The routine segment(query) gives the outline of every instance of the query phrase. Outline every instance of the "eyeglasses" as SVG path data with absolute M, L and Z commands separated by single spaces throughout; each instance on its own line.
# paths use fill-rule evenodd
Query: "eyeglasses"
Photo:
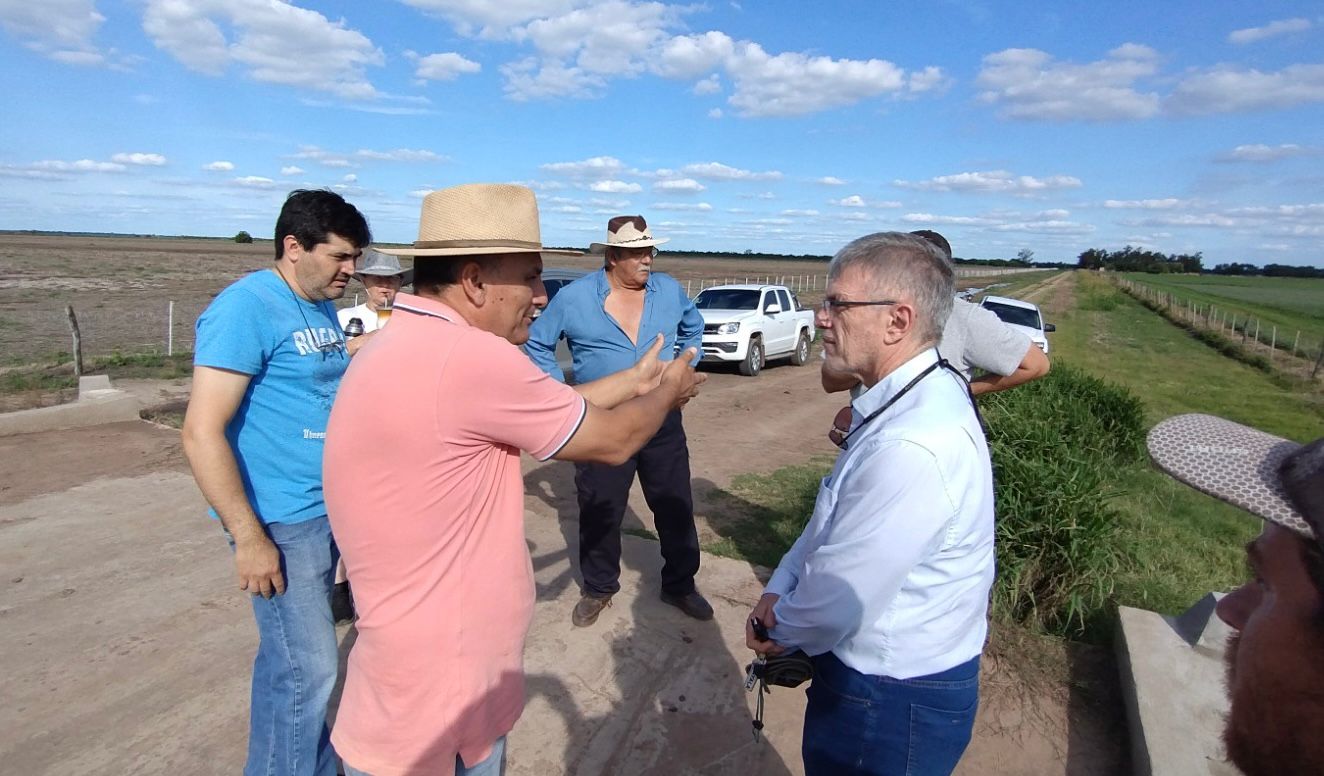
M 867 306 L 877 306 L 894 305 L 900 303 L 896 300 L 877 300 L 861 301 L 843 300 L 830 297 L 825 297 L 820 304 L 820 308 L 825 315 L 833 315 L 835 311 L 854 307 Z
M 618 259 L 631 259 L 640 260 L 644 258 L 656 258 L 659 252 L 656 247 L 651 247 L 647 248 L 617 248 L 617 255 Z

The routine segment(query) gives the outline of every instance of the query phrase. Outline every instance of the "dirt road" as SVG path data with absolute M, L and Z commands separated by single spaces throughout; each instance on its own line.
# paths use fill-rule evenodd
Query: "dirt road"
M 228 550 L 188 475 L 175 431 L 140 423 L 0 439 L 0 671 L 0 758 L 7 772 L 37 775 L 235 773 L 241 763 L 246 730 L 247 682 L 256 638 L 246 597 L 234 590 Z M 738 673 L 746 658 L 739 625 L 761 589 L 749 564 L 707 556 L 699 580 L 719 612 L 716 622 L 697 626 L 656 601 L 657 544 L 628 535 L 621 598 L 596 629 L 571 629 L 567 615 L 575 600 L 576 514 L 571 466 L 526 460 L 526 523 L 540 596 L 527 657 L 530 703 L 512 739 L 510 773 L 514 776 L 559 774 L 801 774 L 798 752 L 802 694 L 783 690 L 770 698 L 767 741 L 755 747 L 747 727 L 751 700 L 740 688 Z M 717 370 L 686 412 L 700 524 L 712 506 L 707 497 L 741 472 L 767 472 L 835 451 L 823 433 L 843 398 L 822 394 L 816 367 L 771 366 L 755 379 Z M 1065 682 L 1028 681 L 993 656 L 986 663 L 983 708 L 961 774 L 1101 774 L 1117 772 L 1118 738 Z M 648 526 L 652 520 L 636 489 L 631 508 L 633 524 Z M 353 634 L 342 630 L 347 651 Z M 162 387 L 142 385 L 148 395 Z

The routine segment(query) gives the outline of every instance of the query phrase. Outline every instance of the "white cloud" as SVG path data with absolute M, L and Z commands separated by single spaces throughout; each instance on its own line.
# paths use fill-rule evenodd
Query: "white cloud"
M 1319 149 L 1293 144 L 1282 144 L 1275 146 L 1260 144 L 1238 145 L 1230 152 L 1220 157 L 1219 161 L 1270 162 L 1293 157 L 1314 155 L 1319 153 Z
M 393 150 L 379 151 L 368 149 L 357 150 L 354 154 L 356 158 L 383 161 L 412 162 L 438 162 L 445 161 L 446 157 L 429 150 L 417 149 L 398 148 Z
M 540 165 L 540 169 L 553 174 L 566 176 L 577 179 L 602 178 L 609 178 L 622 174 L 625 170 L 625 166 L 620 160 L 610 156 L 598 156 L 575 162 L 559 162 Z
M 145 94 L 137 94 L 132 99 L 136 104 L 145 105 L 149 105 L 156 104 L 160 102 L 159 98 L 153 95 Z
M 708 78 L 698 81 L 692 89 L 693 93 L 700 96 L 718 93 L 722 91 L 722 87 L 720 77 L 716 74 L 712 74 Z
M 697 181 L 691 178 L 656 181 L 653 185 L 654 191 L 698 193 L 706 190 L 706 187 Z
M 614 210 L 618 210 L 627 207 L 631 202 L 626 199 L 611 199 L 598 197 L 589 199 L 589 204 L 602 208 L 608 208 Z
M 683 211 L 708 212 L 713 209 L 711 205 L 705 202 L 695 203 L 682 203 L 663 202 L 652 205 L 652 210 L 671 211 Z
M 829 200 L 830 204 L 845 207 L 861 208 L 867 206 L 863 197 L 859 195 L 852 195 L 850 196 L 836 200 Z
M 990 227 L 991 231 L 1059 235 L 1088 235 L 1097 230 L 1093 225 L 1062 220 L 1044 220 L 1040 221 L 1017 222 L 998 224 Z
M 745 116 L 756 117 L 801 115 L 853 104 L 872 97 L 903 92 L 906 87 L 905 71 L 888 61 L 876 59 L 862 60 L 834 59 L 825 56 L 811 57 L 805 54 L 790 52 L 770 56 L 755 42 L 740 42 L 727 62 L 726 69 L 734 84 L 734 90 L 728 102 Z
M 202 166 L 204 170 L 211 171 L 229 172 L 235 170 L 235 165 L 231 162 L 223 160 L 217 160 Z
M 409 196 L 412 197 L 421 199 L 425 197 L 433 191 L 433 188 L 418 188 L 420 189 L 415 189 L 409 192 Z
M 811 209 L 806 210 L 792 209 L 789 209 L 781 211 L 781 215 L 785 216 L 800 217 L 814 217 L 820 215 L 819 211 Z
M 357 182 L 358 178 L 356 174 L 351 173 L 343 176 L 342 181 L 346 183 L 352 183 Z
M 333 22 L 315 11 L 272 0 L 146 0 L 142 26 L 155 45 L 189 68 L 208 75 L 221 76 L 232 63 L 244 67 L 250 77 L 259 82 L 280 84 L 305 90 L 329 92 L 347 99 L 368 99 L 380 96 L 364 74 L 367 67 L 384 65 L 385 56 L 365 35 L 346 27 L 344 21 Z M 232 35 L 228 39 L 223 25 Z
M 1019 119 L 1106 121 L 1145 118 L 1155 115 L 1159 109 L 1159 97 L 1155 93 L 1137 91 L 1137 81 L 1156 75 L 1160 56 L 1150 47 L 1128 43 L 1110 51 L 1105 59 L 1083 65 L 1056 61 L 1048 53 L 1034 49 L 1008 49 L 985 56 L 976 84 L 984 90 L 979 96 L 980 101 L 1000 106 L 1000 116 Z
M 106 19 L 96 8 L 95 0 L 0 0 L 0 25 L 28 48 L 57 61 L 74 65 L 98 65 L 107 63 L 106 57 L 93 43 L 93 39 Z
M 402 0 L 407 4 L 424 11 L 435 13 L 454 24 L 460 33 L 466 35 L 480 34 L 486 37 L 501 37 L 507 35 L 514 26 L 538 19 L 564 14 L 580 3 L 575 0 L 503 0 L 497 3 L 486 0 Z
M 1177 208 L 1189 204 L 1183 200 L 1175 198 L 1163 198 L 1161 199 L 1126 200 L 1104 200 L 1103 207 L 1111 209 L 1134 209 L 1165 210 Z
M 141 166 L 163 166 L 167 164 L 167 158 L 161 154 L 151 153 L 117 153 L 112 156 L 112 161 L 122 164 Z
M 718 108 L 713 108 L 708 111 L 708 117 L 712 119 L 720 119 L 724 116 L 722 109 Z
M 673 37 L 663 43 L 654 55 L 653 70 L 667 78 L 688 79 L 697 77 L 723 65 L 735 52 L 735 42 L 726 34 L 716 31 L 710 31 L 701 34 Z
M 739 181 L 754 180 L 779 180 L 784 176 L 778 171 L 772 171 L 756 172 L 733 167 L 717 162 L 700 163 L 688 164 L 681 168 L 681 172 L 688 175 L 709 180 Z
M 1274 21 L 1264 26 L 1240 29 L 1234 31 L 1228 35 L 1228 41 L 1233 44 L 1242 45 L 1254 43 L 1274 37 L 1287 34 L 1306 31 L 1312 28 L 1312 22 L 1305 18 L 1294 18 Z
M 1190 75 L 1180 82 L 1166 101 L 1165 107 L 1177 114 L 1200 114 L 1231 113 L 1284 108 L 1311 103 L 1324 102 L 1324 65 L 1317 64 L 1301 65 L 1290 65 L 1280 71 L 1264 73 L 1258 70 L 1226 66 Z
M 1057 175 L 1040 178 L 1025 175 L 1017 176 L 1002 170 L 961 173 L 937 177 L 924 181 L 912 181 L 897 180 L 892 183 L 901 188 L 932 191 L 985 192 L 998 192 L 1024 195 L 1044 191 L 1079 187 L 1083 185 L 1080 179 L 1073 176 Z
M 272 179 L 259 176 L 244 176 L 233 179 L 232 183 L 237 186 L 249 188 L 269 189 L 274 187 L 275 183 Z
M 588 188 L 592 191 L 602 193 L 638 193 L 642 191 L 642 187 L 638 184 L 614 180 L 601 180 L 589 184 Z
M 534 56 L 502 65 L 500 69 L 506 80 L 503 89 L 510 98 L 517 101 L 563 97 L 585 99 L 600 96 L 605 89 L 607 80 L 602 76 L 585 72 L 580 68 L 557 62 L 539 62 Z
M 31 169 L 55 172 L 120 172 L 126 169 L 125 164 L 114 162 L 100 162 L 88 159 L 82 159 L 73 162 L 54 160 L 46 160 L 35 162 L 30 165 Z
M 1036 219 L 1043 220 L 1064 219 L 1070 217 L 1070 212 L 1064 209 L 1051 209 L 1038 212 L 1035 216 Z
M 290 165 L 281 167 L 280 174 L 283 176 L 291 176 L 303 174 L 305 171 L 304 169 L 294 165 Z M 231 165 L 228 169 L 233 169 L 233 165 Z
M 449 81 L 456 80 L 460 75 L 477 73 L 481 71 L 481 64 L 468 59 L 457 53 L 452 52 L 438 53 L 425 56 L 420 56 L 412 52 L 406 52 L 406 56 L 415 62 L 415 77 L 422 80 Z
M 937 215 L 928 213 L 909 213 L 902 216 L 901 220 L 912 223 L 985 226 L 995 224 L 993 220 L 982 217 Z
M 846 185 L 847 181 L 833 176 L 825 176 L 816 180 L 816 183 L 829 186 L 839 186 Z

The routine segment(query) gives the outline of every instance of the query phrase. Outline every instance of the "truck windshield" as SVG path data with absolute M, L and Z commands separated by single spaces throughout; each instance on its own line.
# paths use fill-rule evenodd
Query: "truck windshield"
M 1024 326 L 1035 329 L 1041 328 L 1039 314 L 1037 310 L 993 302 L 984 301 L 983 306 L 995 313 L 1001 320 L 1009 324 Z
M 695 306 L 699 309 L 756 310 L 760 296 L 760 291 L 748 289 L 709 289 L 700 293 L 695 300 Z

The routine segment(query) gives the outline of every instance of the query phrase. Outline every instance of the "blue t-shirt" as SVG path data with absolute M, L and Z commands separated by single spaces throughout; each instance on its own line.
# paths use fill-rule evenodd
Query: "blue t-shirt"
M 265 523 L 295 523 L 326 515 L 322 484 L 322 460 L 327 421 L 343 374 L 349 363 L 342 332 L 330 301 L 313 303 L 296 296 L 275 271 L 254 272 L 223 289 L 197 321 L 194 365 L 224 369 L 253 376 L 247 390 L 226 431 L 250 503 L 258 518 Z

